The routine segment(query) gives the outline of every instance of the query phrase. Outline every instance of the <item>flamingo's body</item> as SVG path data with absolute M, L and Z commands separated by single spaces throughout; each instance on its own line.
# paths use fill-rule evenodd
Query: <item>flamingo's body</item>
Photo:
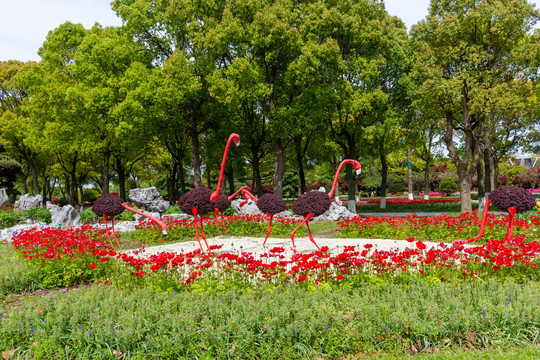
M 500 210 L 508 212 L 508 228 L 507 233 L 503 241 L 508 242 L 513 239 L 513 233 L 514 215 L 517 213 L 522 213 L 531 209 L 536 205 L 534 197 L 532 194 L 525 189 L 513 186 L 506 186 L 495 189 L 486 200 L 481 224 L 479 234 L 470 239 L 464 240 L 455 240 L 452 245 L 456 247 L 473 242 L 481 238 L 484 234 L 486 224 L 489 205 L 491 203 Z
M 114 230 L 114 217 L 120 215 L 125 210 L 131 211 L 137 213 L 146 217 L 157 223 L 161 226 L 164 237 L 167 235 L 166 226 L 163 222 L 153 217 L 138 211 L 131 208 L 115 193 L 109 193 L 98 198 L 94 203 L 91 210 L 98 216 L 102 216 L 105 221 L 105 226 L 106 236 L 112 248 L 114 249 L 109 235 L 108 222 L 109 217 L 111 218 L 112 230 L 112 235 L 120 249 L 120 246 Z
M 211 212 L 216 208 L 215 203 L 218 199 L 220 195 L 220 190 L 224 172 L 227 155 L 231 142 L 235 142 L 236 146 L 238 146 L 240 141 L 240 136 L 234 133 L 229 136 L 223 158 L 218 183 L 215 191 L 213 193 L 210 189 L 203 187 L 196 187 L 180 197 L 178 204 L 183 211 L 194 216 L 194 222 L 196 230 L 196 236 L 202 251 L 203 249 L 200 240 L 198 230 L 198 220 L 197 215 L 201 216 L 200 222 L 201 230 L 201 235 L 208 249 L 208 245 L 204 233 L 202 216 Z
M 272 230 L 271 226 L 274 215 L 281 212 L 285 210 L 286 206 L 284 200 L 280 197 L 272 193 L 268 193 L 264 194 L 258 199 L 248 191 L 243 190 L 242 193 L 246 201 L 253 200 L 256 204 L 259 210 L 265 213 L 268 217 L 268 230 L 263 244 L 264 246 Z
M 243 190 L 246 189 L 249 191 L 249 186 L 244 186 L 239 189 L 233 194 L 230 197 L 224 194 L 220 194 L 218 198 L 214 203 L 214 208 L 215 206 L 214 212 L 215 214 L 214 219 L 214 223 L 219 235 L 222 236 L 218 226 L 218 216 L 222 226 L 225 230 L 226 234 L 228 234 L 225 224 L 223 220 L 223 213 L 230 205 L 233 198 Z
M 349 163 L 354 165 L 357 176 L 360 175 L 361 170 L 361 166 L 356 160 L 346 159 L 340 163 L 336 172 L 332 187 L 332 188 L 328 194 L 320 191 L 311 191 L 300 196 L 293 204 L 292 209 L 295 213 L 304 217 L 303 222 L 295 229 L 290 234 L 293 245 L 295 248 L 294 239 L 296 231 L 305 223 L 308 231 L 309 238 L 315 245 L 318 249 L 320 249 L 314 240 L 309 227 L 309 220 L 315 216 L 321 215 L 330 208 L 331 200 L 337 184 L 339 174 L 344 164 Z

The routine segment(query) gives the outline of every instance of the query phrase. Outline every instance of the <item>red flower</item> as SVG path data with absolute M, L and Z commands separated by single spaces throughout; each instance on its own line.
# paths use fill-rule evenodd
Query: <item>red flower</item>
M 408 237 L 407 240 L 409 242 L 414 242 L 414 237 Z
M 87 267 L 89 267 L 89 269 L 95 269 L 96 265 L 97 264 L 91 264 Z
M 307 276 L 305 275 L 300 275 L 298 279 L 298 282 L 302 282 L 306 280 L 307 278 Z
M 338 280 L 338 281 L 343 279 L 343 275 L 339 274 L 338 276 L 337 274 L 336 280 Z
M 365 243 L 364 248 L 368 249 L 373 247 L 373 245 L 371 244 L 366 244 Z
M 422 242 L 420 241 L 419 240 L 416 244 L 416 245 L 419 250 L 423 250 L 426 249 L 427 246 Z

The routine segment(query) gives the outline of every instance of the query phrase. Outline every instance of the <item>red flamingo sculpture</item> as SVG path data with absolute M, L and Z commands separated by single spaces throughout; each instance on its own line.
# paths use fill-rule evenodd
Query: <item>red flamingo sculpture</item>
M 202 245 L 200 241 L 198 229 L 198 222 L 200 222 L 201 231 L 201 235 L 207 247 L 209 247 L 204 233 L 202 216 L 215 210 L 215 202 L 219 197 L 227 156 L 231 142 L 234 142 L 238 147 L 240 143 L 240 138 L 238 134 L 232 133 L 229 137 L 225 148 L 218 183 L 215 191 L 213 193 L 210 189 L 203 187 L 196 187 L 180 197 L 178 204 L 183 212 L 193 215 L 196 232 L 196 238 L 199 243 L 201 250 L 203 250 Z M 198 221 L 197 215 L 200 215 L 200 221 Z
M 479 239 L 484 235 L 487 218 L 488 210 L 490 203 L 500 210 L 508 212 L 508 228 L 507 233 L 503 241 L 506 242 L 510 242 L 513 238 L 513 233 L 514 217 L 516 213 L 522 213 L 531 209 L 536 205 L 534 197 L 530 192 L 522 188 L 513 186 L 506 186 L 495 189 L 486 200 L 479 234 L 470 239 L 464 240 L 456 240 L 452 243 L 455 248 L 475 241 Z
M 304 216 L 303 222 L 295 229 L 290 234 L 294 249 L 295 248 L 294 237 L 297 230 L 305 223 L 308 231 L 309 238 L 320 251 L 320 249 L 314 240 L 309 227 L 309 220 L 315 216 L 321 215 L 330 208 L 331 200 L 337 184 L 339 174 L 344 164 L 349 163 L 353 165 L 356 172 L 356 176 L 359 176 L 361 172 L 361 166 L 359 162 L 355 160 L 347 159 L 340 163 L 336 172 L 332 187 L 328 194 L 320 191 L 314 191 L 308 192 L 300 196 L 292 205 L 292 209 L 296 214 Z
M 230 196 L 228 196 L 223 194 L 219 195 L 218 199 L 214 203 L 215 209 L 214 224 L 219 234 L 221 237 L 221 233 L 218 226 L 218 216 L 221 224 L 225 230 L 225 232 L 228 236 L 228 234 L 223 218 L 223 212 L 229 207 L 232 200 L 243 190 L 248 189 L 249 192 L 249 186 L 243 186 Z
M 285 210 L 286 206 L 284 200 L 280 197 L 272 193 L 267 193 L 263 195 L 258 199 L 252 194 L 249 191 L 243 190 L 242 193 L 246 201 L 253 200 L 256 204 L 259 210 L 265 213 L 268 217 L 268 231 L 263 244 L 264 246 L 272 230 L 271 226 L 274 215 Z M 242 206 L 246 202 L 243 202 L 239 205 Z
M 116 242 L 119 248 L 121 248 L 115 233 L 114 226 L 114 217 L 120 215 L 125 210 L 127 210 L 142 215 L 159 224 L 162 230 L 163 236 L 167 236 L 166 224 L 159 220 L 149 215 L 131 208 L 115 193 L 109 193 L 98 198 L 94 203 L 91 210 L 98 216 L 103 216 L 105 223 L 106 236 L 113 250 L 114 248 L 110 238 L 108 226 L 108 218 L 111 217 L 112 229 L 112 235 Z

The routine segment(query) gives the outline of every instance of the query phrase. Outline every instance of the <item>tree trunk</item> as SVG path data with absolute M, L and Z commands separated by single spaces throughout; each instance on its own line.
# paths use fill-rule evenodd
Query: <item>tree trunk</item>
M 431 157 L 429 154 L 426 161 L 426 166 L 424 176 L 424 199 L 429 199 L 430 187 L 430 163 Z
M 355 177 L 356 174 L 352 165 L 347 163 L 346 170 L 346 179 L 348 187 L 348 210 L 353 213 L 356 213 L 356 196 L 357 192 L 358 182 Z M 354 134 L 348 138 L 348 159 L 356 159 L 356 137 Z
M 183 195 L 186 191 L 185 173 L 183 165 L 183 162 L 180 161 L 178 164 L 178 171 L 180 186 L 180 190 Z M 180 194 L 177 194 L 177 196 L 174 200 L 174 201 L 178 200 L 179 196 L 178 195 Z
M 491 152 L 489 139 L 486 139 L 485 143 L 484 154 L 485 176 L 485 186 L 486 198 L 495 188 L 495 177 L 494 164 L 493 157 Z
M 118 176 L 119 186 L 119 196 L 122 200 L 126 201 L 126 192 L 125 187 L 126 175 L 125 168 L 122 163 L 121 160 L 117 159 L 116 162 L 116 168 Z
M 409 147 L 407 150 L 407 163 L 408 173 L 407 177 L 408 183 L 408 198 L 409 200 L 413 200 L 413 190 L 412 171 L 412 165 L 411 161 L 412 153 L 412 149 Z
M 460 164 L 457 169 L 458 174 L 460 194 L 461 208 L 461 213 L 472 212 L 472 206 L 470 194 L 471 183 L 469 174 L 467 171 L 466 165 Z
M 252 164 L 252 169 L 253 179 L 257 197 L 261 197 L 263 194 L 262 185 L 262 181 L 260 171 L 260 163 L 258 147 L 255 146 L 251 146 Z
M 29 160 L 28 163 L 31 173 L 34 195 L 40 194 L 40 189 L 38 179 L 37 169 L 34 161 L 33 160 Z
M 298 196 L 305 193 L 306 192 L 306 188 L 305 173 L 303 163 L 303 153 L 301 144 L 302 138 L 302 136 L 297 136 L 294 138 L 295 144 L 295 149 L 297 164 L 299 179 L 299 192 Z
M 233 163 L 230 163 L 229 168 L 226 174 L 229 187 L 229 189 L 228 193 L 232 195 L 235 191 L 234 176 L 234 168 L 232 164 Z M 225 184 L 224 183 L 223 189 L 223 193 L 227 193 Z
M 71 179 L 70 194 L 71 200 L 70 204 L 74 206 L 78 205 L 79 203 L 78 190 L 76 173 L 74 171 L 70 173 Z M 76 165 L 72 166 L 75 168 Z
M 24 171 L 23 170 L 20 174 L 21 183 L 23 192 L 23 194 L 28 194 L 27 181 L 27 177 L 28 179 L 27 173 Z
M 486 200 L 486 196 L 484 184 L 484 176 L 483 165 L 481 161 L 479 161 L 477 167 L 477 180 L 478 194 L 479 208 L 479 212 L 482 213 L 484 209 L 484 207 Z
M 380 208 L 385 210 L 386 206 L 386 198 L 387 178 L 388 166 L 385 153 L 383 147 L 380 148 L 381 171 L 381 199 Z
M 110 157 L 111 155 L 109 150 L 105 150 L 103 159 L 102 184 L 102 195 L 105 195 L 109 193 L 109 165 Z
M 283 178 L 285 170 L 285 161 L 283 145 L 281 139 L 282 138 L 274 137 L 273 141 L 275 153 L 275 172 L 273 178 L 273 193 L 279 197 L 283 197 L 283 192 L 282 194 L 283 186 Z
M 195 187 L 199 187 L 203 186 L 201 172 L 201 167 L 199 153 L 199 143 L 198 134 L 194 131 L 191 135 L 192 153 L 192 160 L 194 173 L 194 177 Z

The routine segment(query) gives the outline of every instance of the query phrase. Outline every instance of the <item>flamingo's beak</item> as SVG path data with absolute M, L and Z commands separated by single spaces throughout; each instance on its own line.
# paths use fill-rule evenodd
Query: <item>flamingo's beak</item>
M 356 170 L 356 177 L 355 177 L 356 179 L 359 178 L 359 177 L 361 173 L 361 167 L 357 169 Z
M 168 235 L 166 230 L 163 230 L 162 232 L 162 236 L 165 237 Z

